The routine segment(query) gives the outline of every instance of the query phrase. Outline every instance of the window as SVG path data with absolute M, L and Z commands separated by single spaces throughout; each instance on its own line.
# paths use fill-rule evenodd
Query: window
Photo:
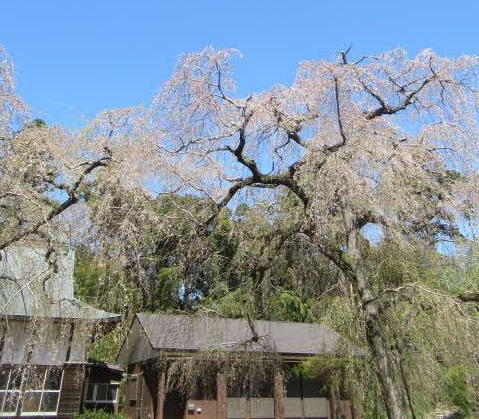
M 111 383 L 89 383 L 85 402 L 89 403 L 116 403 L 118 398 L 119 383 L 115 382 Z
M 22 373 L 19 369 L 15 369 L 7 367 L 0 370 L 0 414 L 3 416 L 16 414 L 20 397 L 20 389 L 22 377 Z
M 8 416 L 15 415 L 19 409 L 22 416 L 39 416 L 56 414 L 58 406 L 62 377 L 62 369 L 57 367 L 33 366 L 24 370 L 18 368 L 8 367 L 2 367 L 0 370 L 0 416 Z

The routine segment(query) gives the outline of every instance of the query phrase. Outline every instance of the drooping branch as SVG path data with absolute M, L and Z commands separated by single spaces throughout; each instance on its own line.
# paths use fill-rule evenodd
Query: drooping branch
M 46 216 L 28 228 L 19 231 L 11 237 L 0 243 L 0 250 L 3 250 L 13 243 L 17 242 L 31 234 L 36 233 L 43 226 L 72 206 L 76 204 L 79 200 L 78 190 L 83 183 L 85 178 L 95 170 L 100 167 L 106 167 L 113 158 L 109 149 L 105 149 L 107 156 L 105 156 L 93 161 L 87 161 L 80 164 L 84 169 L 73 184 L 72 186 L 62 185 L 61 189 L 67 191 L 68 198 L 59 205 L 52 208 Z

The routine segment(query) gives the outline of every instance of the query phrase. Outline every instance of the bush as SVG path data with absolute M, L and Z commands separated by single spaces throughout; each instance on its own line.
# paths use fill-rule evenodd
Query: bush
M 466 417 L 470 414 L 471 406 L 471 393 L 467 383 L 467 371 L 461 366 L 457 365 L 450 368 L 445 375 L 444 380 L 444 384 L 447 396 L 447 400 L 450 404 L 458 407 L 458 411 L 459 417 Z
M 124 415 L 120 413 L 116 414 L 117 413 L 109 413 L 103 410 L 85 410 L 85 411 L 74 416 L 74 419 L 125 419 Z

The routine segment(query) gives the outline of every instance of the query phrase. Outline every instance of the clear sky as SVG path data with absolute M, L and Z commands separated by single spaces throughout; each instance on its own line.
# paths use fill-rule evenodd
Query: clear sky
M 0 40 L 15 63 L 18 90 L 35 115 L 50 122 L 78 126 L 83 117 L 90 117 L 102 109 L 147 104 L 172 71 L 179 54 L 200 50 L 207 45 L 239 48 L 245 57 L 235 62 L 240 94 L 265 89 L 276 83 L 288 83 L 292 81 L 297 63 L 306 59 L 334 59 L 337 53 L 353 44 L 353 54 L 378 53 L 401 45 L 412 55 L 424 48 L 431 48 L 442 55 L 479 54 L 479 0 L 405 0 L 401 1 L 305 0 L 115 0 L 45 0 L 41 1 L 12 0 L 1 2 Z

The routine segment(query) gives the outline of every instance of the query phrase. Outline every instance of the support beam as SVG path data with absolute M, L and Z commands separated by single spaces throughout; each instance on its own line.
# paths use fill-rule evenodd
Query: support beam
M 218 374 L 217 377 L 217 419 L 227 419 L 227 389 L 226 380 L 223 374 Z
M 274 378 L 274 419 L 284 419 L 284 391 L 283 376 L 282 372 L 276 372 Z
M 329 389 L 329 395 L 330 395 L 329 399 L 330 407 L 330 419 L 337 419 L 338 406 L 338 402 L 336 397 L 336 393 L 334 388 L 335 387 L 331 385 Z
M 163 419 L 164 406 L 165 394 L 165 385 L 166 375 L 164 371 L 159 371 L 158 374 L 158 388 L 157 399 L 156 414 L 155 418 L 158 419 Z

